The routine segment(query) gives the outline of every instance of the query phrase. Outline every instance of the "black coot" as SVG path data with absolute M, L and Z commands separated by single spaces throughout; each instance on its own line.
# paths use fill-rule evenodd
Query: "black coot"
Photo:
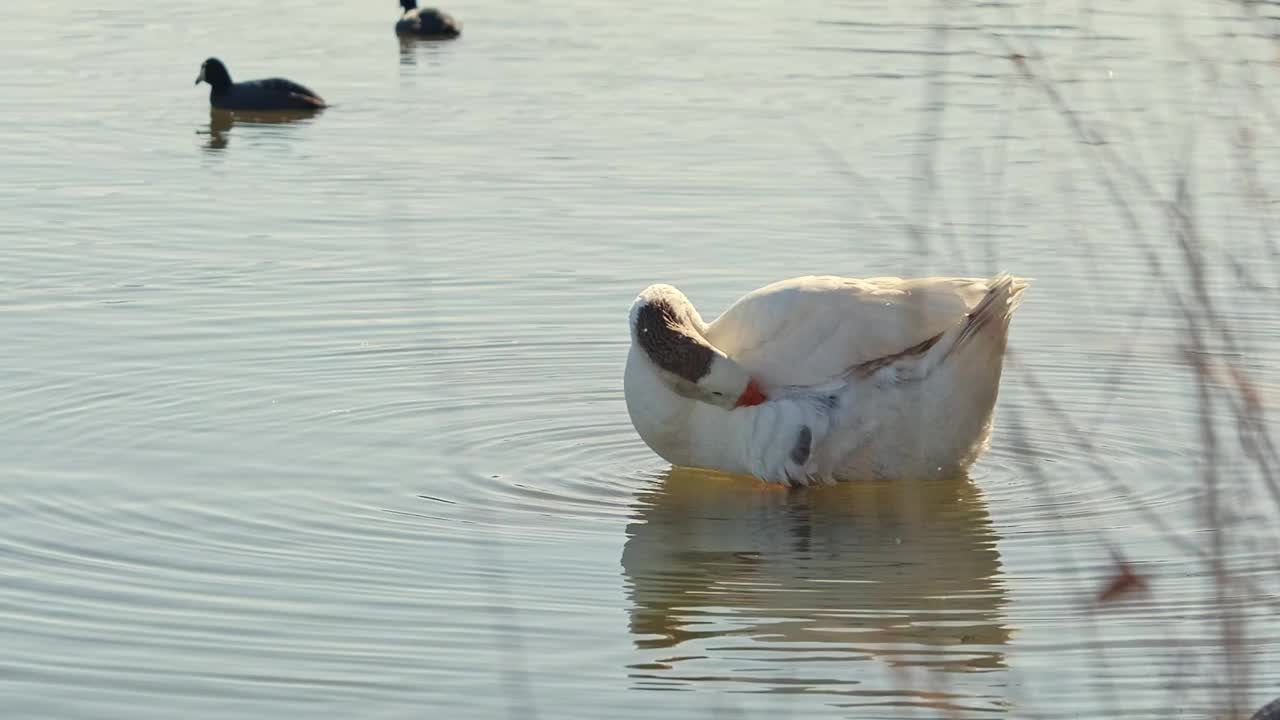
M 226 110 L 261 111 L 316 110 L 326 107 L 326 103 L 313 91 L 306 87 L 283 78 L 272 78 L 234 83 L 224 64 L 216 58 L 209 58 L 203 63 L 195 84 L 206 81 L 211 87 L 210 102 L 213 107 Z
M 1280 720 L 1280 699 L 1276 699 L 1265 705 L 1261 708 L 1252 716 L 1250 720 Z
M 397 34 L 439 39 L 450 39 L 458 37 L 461 33 L 461 24 L 446 12 L 433 8 L 418 8 L 416 0 L 399 0 L 404 13 L 396 25 Z

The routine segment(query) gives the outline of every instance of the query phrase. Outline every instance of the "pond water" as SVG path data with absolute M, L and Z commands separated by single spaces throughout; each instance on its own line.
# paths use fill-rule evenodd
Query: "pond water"
M 84 6 L 13 5 L 0 29 L 0 289 L 0 700 L 6 718 L 362 718 L 1045 717 L 1221 717 L 1231 689 L 1251 708 L 1280 690 L 1275 609 L 1277 503 L 1259 483 L 1226 404 L 1201 405 L 1185 350 L 1196 350 L 1171 289 L 1190 299 L 1192 283 L 1165 200 L 1196 209 L 1207 296 L 1235 333 L 1227 352 L 1265 402 L 1280 382 L 1278 279 L 1267 170 L 1280 147 L 1268 89 L 1277 75 L 1273 21 L 1230 3 L 1083 5 L 909 2 L 469 3 L 445 6 L 465 24 L 457 43 L 398 42 L 395 3 L 228 2 L 192 5 L 116 0 Z M 991 450 L 962 478 L 915 484 L 860 483 L 797 491 L 666 465 L 640 442 L 627 419 L 621 384 L 630 301 L 650 282 L 675 283 L 711 318 L 745 291 L 791 275 L 989 275 L 1004 269 L 1035 280 L 1016 316 Z M 333 105 L 318 116 L 278 123 L 211 115 L 198 66 L 216 54 L 238 80 L 279 74 L 310 86 Z M 1114 552 L 1130 561 L 1150 591 L 1095 600 L 1119 570 Z M 1223 590 L 1226 571 L 1250 582 Z

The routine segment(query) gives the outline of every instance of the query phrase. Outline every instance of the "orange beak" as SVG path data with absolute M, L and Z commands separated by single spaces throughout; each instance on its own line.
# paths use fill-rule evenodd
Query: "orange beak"
M 759 386 L 753 378 L 736 402 L 735 407 L 755 406 L 765 402 L 767 398 L 761 390 Z

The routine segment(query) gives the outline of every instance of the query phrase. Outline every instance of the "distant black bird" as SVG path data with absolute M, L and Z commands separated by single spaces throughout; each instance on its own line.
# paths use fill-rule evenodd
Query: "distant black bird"
M 396 33 L 426 38 L 449 39 L 458 37 L 461 33 L 461 24 L 450 15 L 436 8 L 417 8 L 417 0 L 399 0 L 404 13 L 396 25 Z
M 216 58 L 209 58 L 203 63 L 195 84 L 206 81 L 211 87 L 210 102 L 213 107 L 228 110 L 253 111 L 303 110 L 314 110 L 326 107 L 325 101 L 309 88 L 282 78 L 272 78 L 234 83 L 224 64 Z
M 1260 708 L 1251 718 L 1251 720 L 1277 720 L 1280 716 L 1280 699 L 1276 699 Z

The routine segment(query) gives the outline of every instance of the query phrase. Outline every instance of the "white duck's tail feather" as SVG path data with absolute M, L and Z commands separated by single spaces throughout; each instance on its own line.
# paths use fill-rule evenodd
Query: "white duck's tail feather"
M 946 360 L 958 355 L 980 338 L 985 338 L 987 342 L 981 343 L 989 358 L 1001 358 L 1005 349 L 1008 325 L 1013 312 L 1021 301 L 1021 294 L 1029 285 L 1028 281 L 1003 273 L 989 283 L 987 293 L 966 315 L 964 320 L 948 330 L 904 351 L 867 362 L 851 369 L 854 374 L 872 378 L 876 381 L 893 383 L 922 380 Z
M 1021 293 L 1030 285 L 1027 281 L 1016 278 L 1009 274 L 1001 274 L 992 280 L 984 297 L 967 315 L 964 323 L 960 326 L 958 335 L 945 352 L 949 355 L 961 351 L 964 346 L 990 326 L 997 326 L 999 330 L 999 351 L 1003 353 L 1007 328 L 1013 312 L 1021 302 Z

